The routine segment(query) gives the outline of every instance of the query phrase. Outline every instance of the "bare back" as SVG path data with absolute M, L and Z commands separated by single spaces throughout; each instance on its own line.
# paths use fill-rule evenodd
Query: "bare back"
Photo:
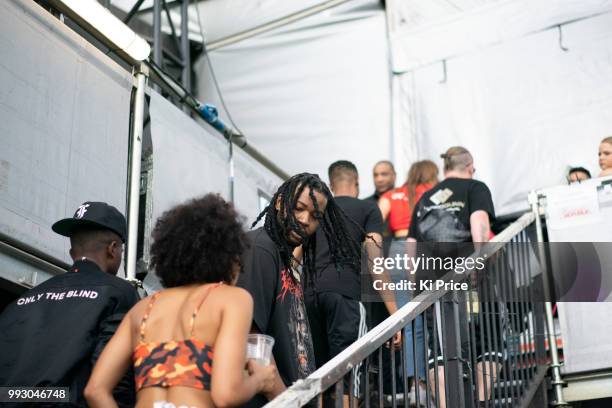
M 242 290 L 231 286 L 208 284 L 173 288 L 161 291 L 152 304 L 151 297 L 144 298 L 133 310 L 131 314 L 132 345 L 135 350 L 142 342 L 155 344 L 194 339 L 210 347 L 214 347 L 222 324 L 230 322 L 223 322 L 223 312 L 229 301 L 236 297 L 236 291 Z M 155 401 L 167 401 L 175 404 L 201 408 L 214 406 L 211 396 L 210 388 L 206 390 L 181 385 L 168 387 L 158 386 L 150 386 L 141 388 L 138 392 L 138 398 L 137 407 L 152 407 Z M 143 332 L 142 327 L 143 317 L 147 321 Z M 192 332 L 192 319 L 194 315 L 193 326 Z

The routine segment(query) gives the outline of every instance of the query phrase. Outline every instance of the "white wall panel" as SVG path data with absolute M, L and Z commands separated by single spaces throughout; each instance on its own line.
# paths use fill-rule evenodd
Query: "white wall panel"
M 125 210 L 131 80 L 132 76 L 32 1 L 20 0 L 7 0 L 0 3 L 0 232 L 54 257 L 68 262 L 68 240 L 52 232 L 50 226 L 58 219 L 72 215 L 79 204 L 88 200 L 106 201 L 123 211 Z

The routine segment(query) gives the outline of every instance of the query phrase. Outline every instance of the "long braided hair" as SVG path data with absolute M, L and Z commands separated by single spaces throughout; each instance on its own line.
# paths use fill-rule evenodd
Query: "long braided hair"
M 342 210 L 335 201 L 331 192 L 327 186 L 316 174 L 306 173 L 300 173 L 290 178 L 281 185 L 266 208 L 260 213 L 251 227 L 252 229 L 265 215 L 264 228 L 279 250 L 283 266 L 289 270 L 295 270 L 296 260 L 293 255 L 294 248 L 287 240 L 288 234 L 292 231 L 302 236 L 303 258 L 303 270 L 307 271 L 305 283 L 309 284 L 314 282 L 315 273 L 309 273 L 315 271 L 316 235 L 308 236 L 293 214 L 299 197 L 305 188 L 309 188 L 309 195 L 315 209 L 315 216 L 320 222 L 320 227 L 327 239 L 331 258 L 338 268 L 342 265 L 350 265 L 359 271 L 361 246 L 350 234 L 346 220 L 358 226 Z M 327 205 L 324 211 L 319 211 L 319 206 L 314 194 L 315 190 L 320 193 L 327 199 Z M 295 280 L 294 274 L 290 272 L 291 279 Z M 280 209 L 275 209 L 278 200 Z

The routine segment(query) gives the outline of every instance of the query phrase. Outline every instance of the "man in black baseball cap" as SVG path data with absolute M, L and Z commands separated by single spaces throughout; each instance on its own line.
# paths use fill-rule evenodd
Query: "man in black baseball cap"
M 85 202 L 78 207 L 72 218 L 66 218 L 58 221 L 52 225 L 52 230 L 61 235 L 71 237 L 72 233 L 82 227 L 91 227 L 95 229 L 105 229 L 114 232 L 120 237 L 122 242 L 125 242 L 127 234 L 125 217 L 114 207 L 104 202 Z
M 138 300 L 137 292 L 128 282 L 115 276 L 120 266 L 127 233 L 125 217 L 114 207 L 102 202 L 86 202 L 79 206 L 72 217 L 61 220 L 52 225 L 52 229 L 59 234 L 69 237 L 71 242 L 70 255 L 74 262 L 68 272 L 54 277 L 28 291 L 7 307 L 0 317 L 0 386 L 41 387 L 69 387 L 70 402 L 64 406 L 86 406 L 83 391 L 96 360 L 116 330 L 124 315 Z M 116 389 L 115 397 L 120 406 L 134 406 L 133 378 L 126 377 Z

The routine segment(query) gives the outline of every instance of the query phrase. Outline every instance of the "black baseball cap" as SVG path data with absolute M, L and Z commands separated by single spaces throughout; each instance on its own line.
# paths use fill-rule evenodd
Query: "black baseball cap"
M 126 218 L 115 207 L 103 202 L 91 202 L 87 201 L 80 205 L 75 212 L 72 218 L 66 218 L 55 222 L 52 226 L 52 230 L 57 233 L 64 236 L 70 237 L 76 228 L 83 226 L 97 227 L 110 230 L 118 234 L 125 244 L 127 233 Z

